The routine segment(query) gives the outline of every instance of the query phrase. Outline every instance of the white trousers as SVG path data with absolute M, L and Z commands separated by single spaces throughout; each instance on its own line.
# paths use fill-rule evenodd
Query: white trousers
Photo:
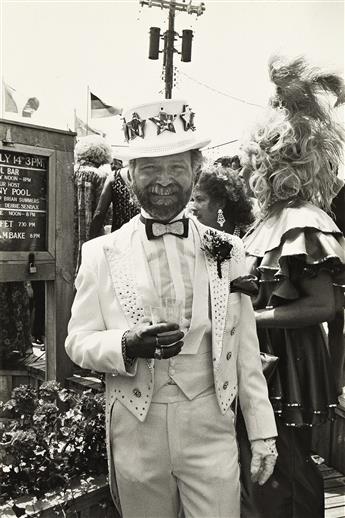
M 112 451 L 123 518 L 240 518 L 240 492 L 238 454 L 234 425 L 234 415 L 231 409 L 223 416 L 219 409 L 214 393 L 191 401 L 187 400 L 171 403 L 152 403 L 144 424 L 137 420 L 119 401 L 115 402 L 112 415 L 111 430 Z

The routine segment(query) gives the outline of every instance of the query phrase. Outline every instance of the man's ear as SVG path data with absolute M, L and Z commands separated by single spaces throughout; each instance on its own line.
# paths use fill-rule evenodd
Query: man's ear
M 130 185 L 134 184 L 133 183 L 133 180 L 134 172 L 136 165 L 136 161 L 134 160 L 130 160 L 128 164 L 128 166 L 126 174 L 126 178 L 123 179 Z
M 123 178 L 127 185 L 133 185 L 133 177 L 134 167 L 126 167 L 126 168 L 123 172 L 122 178 Z
M 201 170 L 201 165 L 196 166 L 198 167 L 192 169 L 193 173 L 193 186 L 197 186 L 196 185 L 198 182 L 200 176 Z

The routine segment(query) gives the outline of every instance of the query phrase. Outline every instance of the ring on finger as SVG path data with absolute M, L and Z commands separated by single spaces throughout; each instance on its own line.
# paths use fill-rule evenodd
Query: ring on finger
M 156 347 L 154 351 L 154 357 L 155 359 L 160 360 L 163 358 L 162 349 L 160 347 Z

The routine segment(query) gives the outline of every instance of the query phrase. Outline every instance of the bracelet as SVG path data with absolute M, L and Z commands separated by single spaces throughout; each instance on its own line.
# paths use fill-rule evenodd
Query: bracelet
M 131 367 L 133 364 L 135 360 L 134 358 L 129 358 L 127 355 L 127 336 L 129 332 L 129 330 L 125 331 L 121 339 L 121 344 L 122 354 L 125 365 L 126 366 Z

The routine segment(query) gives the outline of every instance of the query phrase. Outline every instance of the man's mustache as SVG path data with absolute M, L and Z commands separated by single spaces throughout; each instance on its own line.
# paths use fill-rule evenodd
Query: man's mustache
M 148 192 L 155 194 L 162 195 L 168 195 L 177 194 L 181 190 L 179 186 L 175 185 L 173 185 L 163 186 L 158 184 L 154 184 L 154 185 L 148 187 Z

